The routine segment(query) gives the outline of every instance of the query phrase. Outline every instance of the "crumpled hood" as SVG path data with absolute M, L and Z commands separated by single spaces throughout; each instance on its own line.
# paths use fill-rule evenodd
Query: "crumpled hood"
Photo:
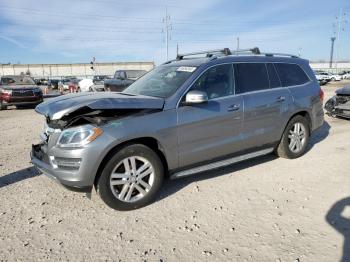
M 339 95 L 350 95 L 350 86 L 346 86 L 340 89 L 336 90 L 336 94 Z
M 106 92 L 99 93 L 91 92 L 85 92 L 87 93 L 70 94 L 52 98 L 38 105 L 35 110 L 39 113 L 53 120 L 57 120 L 83 107 L 87 107 L 93 110 L 125 109 L 162 109 L 164 104 L 164 99 L 162 98 L 153 97 L 138 95 L 128 95 L 120 93 Z

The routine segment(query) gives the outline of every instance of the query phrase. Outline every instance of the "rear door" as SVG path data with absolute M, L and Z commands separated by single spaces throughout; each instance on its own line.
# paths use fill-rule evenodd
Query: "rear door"
M 180 104 L 177 110 L 178 120 L 179 165 L 182 167 L 225 156 L 240 149 L 243 112 L 243 95 L 234 95 L 234 91 L 233 68 L 232 64 L 225 64 L 223 65 L 218 65 L 208 69 L 194 84 L 190 89 L 204 91 L 207 93 L 209 100 L 207 103 L 189 106 Z
M 281 83 L 279 79 L 273 64 L 257 63 L 240 63 L 235 65 L 236 83 L 236 92 L 242 94 L 244 98 L 244 112 L 243 135 L 243 149 L 247 149 L 264 146 L 276 142 L 280 139 L 281 131 L 284 125 L 282 120 L 291 100 L 290 92 L 285 88 L 281 87 Z

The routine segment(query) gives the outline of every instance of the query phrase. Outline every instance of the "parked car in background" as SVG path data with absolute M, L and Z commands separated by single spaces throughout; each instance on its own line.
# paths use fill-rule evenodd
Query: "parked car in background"
M 65 91 L 69 90 L 69 84 L 71 80 L 69 79 L 62 79 L 58 84 L 58 86 L 59 88 L 64 90 Z
M 327 114 L 334 117 L 336 116 L 350 119 L 350 86 L 347 86 L 340 89 L 336 90 L 336 95 L 331 98 L 326 102 L 325 107 Z
M 88 92 L 92 91 L 92 87 L 94 84 L 93 80 L 91 79 L 83 79 L 78 82 L 79 91 L 82 92 Z
M 338 74 L 334 73 L 329 73 L 331 80 L 332 81 L 341 81 L 342 80 L 342 76 Z
M 21 76 L 2 76 L 0 80 L 0 110 L 6 109 L 9 106 L 13 105 L 17 107 L 30 106 L 35 106 L 43 101 L 43 94 L 41 89 L 37 86 L 32 78 L 28 76 L 24 76 L 20 75 Z
M 49 86 L 53 89 L 58 89 L 60 81 L 61 80 L 55 79 L 50 79 L 48 83 Z
M 343 71 L 343 72 L 339 74 L 342 78 L 343 79 L 350 79 L 350 71 Z
M 104 82 L 105 89 L 108 91 L 113 91 L 120 92 L 130 85 L 136 80 L 148 72 L 144 70 L 116 70 L 115 74 L 113 79 L 106 79 Z
M 80 92 L 80 89 L 79 84 L 80 80 L 79 79 L 75 79 L 74 77 L 74 79 L 70 79 L 68 83 L 68 88 L 70 93 L 73 93 Z
M 111 79 L 113 78 L 107 75 L 95 75 L 93 78 L 93 83 L 96 85 L 101 84 L 103 85 L 105 80 L 110 79 Z
M 96 75 L 93 77 L 93 81 L 94 85 L 90 88 L 90 91 L 95 92 L 101 92 L 106 91 L 105 87 L 104 82 L 109 79 L 111 79 L 113 78 L 107 75 Z
M 36 85 L 47 85 L 49 84 L 49 80 L 44 78 L 36 78 L 34 79 L 33 79 Z
M 210 170 L 274 152 L 281 157 L 292 159 L 302 156 L 307 150 L 310 135 L 324 123 L 323 103 L 324 93 L 320 88 L 307 60 L 292 55 L 270 54 L 261 54 L 257 48 L 252 49 L 253 55 L 239 55 L 237 50 L 233 56 L 228 48 L 221 50 L 195 53 L 204 57 L 190 58 L 192 54 L 178 55 L 177 59 L 163 64 L 136 81 L 121 93 L 78 94 L 73 96 L 53 98 L 38 106 L 35 110 L 45 117 L 46 124 L 41 143 L 33 145 L 31 155 L 32 163 L 44 173 L 72 190 L 90 192 L 94 186 L 105 203 L 112 208 L 119 210 L 135 209 L 146 205 L 154 200 L 162 185 L 164 177 L 179 178 Z M 247 54 L 247 50 L 242 50 L 242 54 Z
M 320 71 L 315 71 L 316 78 L 319 78 L 325 81 L 326 81 L 326 83 L 330 82 L 332 79 L 331 80 L 331 76 L 328 72 Z
M 321 72 L 315 71 L 314 72 L 315 76 L 319 84 L 319 85 L 323 85 L 327 84 L 330 80 L 326 75 L 319 73 Z

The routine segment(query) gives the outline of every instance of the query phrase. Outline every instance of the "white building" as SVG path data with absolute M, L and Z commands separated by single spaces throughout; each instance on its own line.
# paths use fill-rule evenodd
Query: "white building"
M 94 63 L 94 70 L 91 69 L 92 64 L 88 63 L 64 64 L 0 64 L 0 75 L 14 75 L 25 74 L 29 72 L 31 76 L 38 78 L 58 78 L 70 76 L 83 77 L 87 77 L 95 75 L 114 75 L 116 70 L 126 70 L 130 69 L 137 70 L 144 70 L 149 71 L 154 68 L 154 62 L 114 62 L 110 63 Z

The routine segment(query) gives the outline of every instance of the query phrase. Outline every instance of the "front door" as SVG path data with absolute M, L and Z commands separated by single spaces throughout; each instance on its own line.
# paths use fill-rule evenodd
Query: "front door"
M 179 163 L 180 167 L 188 166 L 217 158 L 220 158 L 240 150 L 243 112 L 243 95 L 234 96 L 233 68 L 231 64 L 224 64 L 215 66 L 208 69 L 193 85 L 189 90 L 197 90 L 204 91 L 208 94 L 209 102 L 196 105 L 179 105 L 177 110 L 178 120 L 178 133 Z

